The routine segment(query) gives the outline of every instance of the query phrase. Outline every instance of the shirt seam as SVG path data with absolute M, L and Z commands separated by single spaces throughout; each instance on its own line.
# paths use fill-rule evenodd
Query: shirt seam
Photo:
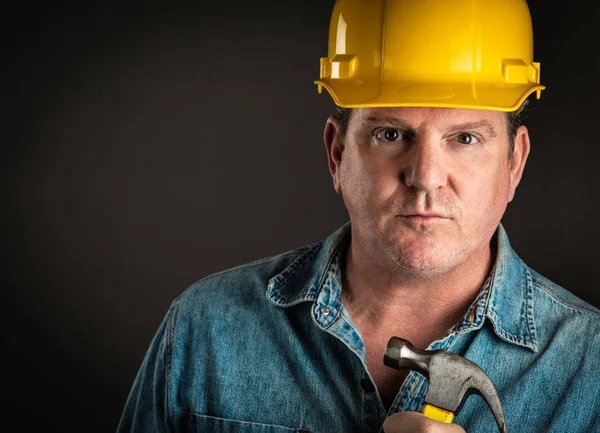
M 216 278 L 231 272 L 244 269 L 254 266 L 268 264 L 279 260 L 279 259 L 295 255 L 300 257 L 306 253 L 306 251 L 314 246 L 315 244 L 304 247 L 302 247 L 296 250 L 286 252 L 278 255 L 256 260 L 251 262 L 235 266 L 206 276 L 198 280 L 189 286 L 188 289 L 175 298 L 175 302 L 184 296 L 188 290 L 193 288 L 202 283 L 208 282 Z
M 174 341 L 175 327 L 175 306 L 173 306 L 170 312 L 170 315 L 167 322 L 165 348 L 165 403 L 166 425 L 168 432 L 172 432 L 173 430 L 171 426 L 173 417 L 171 411 L 171 397 L 170 393 L 172 380 L 172 357 Z
M 533 276 L 528 266 L 521 260 L 521 264 L 524 270 L 526 282 L 526 296 L 524 300 L 526 323 L 529 338 L 533 346 L 532 349 L 537 353 L 538 347 L 537 328 L 535 325 L 535 296 L 533 288 Z
M 590 313 L 594 316 L 600 318 L 600 313 L 591 308 L 585 306 L 576 301 L 571 301 L 567 298 L 562 296 L 553 290 L 551 288 L 541 284 L 537 281 L 534 280 L 531 284 L 548 295 L 557 301 L 566 308 L 572 309 L 581 313 Z

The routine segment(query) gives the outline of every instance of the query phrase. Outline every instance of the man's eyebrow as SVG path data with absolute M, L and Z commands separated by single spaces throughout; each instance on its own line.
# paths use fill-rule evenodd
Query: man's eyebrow
M 364 118 L 361 123 L 366 125 L 379 124 L 383 124 L 396 126 L 401 128 L 407 130 L 413 131 L 414 129 L 409 123 L 401 119 L 393 117 L 385 116 L 368 116 Z
M 471 130 L 484 129 L 488 136 L 492 138 L 496 137 L 497 135 L 496 129 L 494 128 L 493 124 L 486 120 L 480 120 L 482 121 L 468 122 L 452 125 L 448 130 L 457 131 L 466 131 Z

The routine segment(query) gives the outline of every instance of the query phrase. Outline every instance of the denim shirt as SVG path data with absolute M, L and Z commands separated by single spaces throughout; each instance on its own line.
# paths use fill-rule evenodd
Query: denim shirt
M 341 262 L 349 237 L 349 222 L 322 242 L 206 277 L 186 290 L 172 304 L 150 346 L 131 389 L 117 432 L 235 432 L 258 433 L 311 432 L 380 432 L 385 416 L 401 411 L 422 411 L 428 380 L 415 371 L 408 375 L 387 414 L 366 365 L 365 348 L 359 331 L 347 313 L 341 301 Z M 443 349 L 462 355 L 479 365 L 495 384 L 504 410 L 508 432 L 600 433 L 600 311 L 527 267 L 510 246 L 507 235 L 500 224 L 493 241 L 497 242 L 497 257 L 492 272 L 464 318 L 428 349 Z M 454 420 L 469 433 L 488 433 L 498 431 L 492 413 L 480 396 L 470 396 Z

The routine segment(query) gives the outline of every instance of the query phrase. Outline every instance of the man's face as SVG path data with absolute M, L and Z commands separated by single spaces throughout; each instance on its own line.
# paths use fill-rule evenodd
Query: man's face
M 336 191 L 342 195 L 352 223 L 353 242 L 359 242 L 368 252 L 385 261 L 390 259 L 403 269 L 421 274 L 439 274 L 454 269 L 457 265 L 466 263 L 477 254 L 489 254 L 489 242 L 515 192 L 529 151 L 529 141 L 526 127 L 520 127 L 517 132 L 514 155 L 509 159 L 509 140 L 504 113 L 484 110 L 403 107 L 399 108 L 366 108 L 353 110 L 341 149 L 336 145 L 337 123 L 330 118 L 325 133 L 330 168 Z

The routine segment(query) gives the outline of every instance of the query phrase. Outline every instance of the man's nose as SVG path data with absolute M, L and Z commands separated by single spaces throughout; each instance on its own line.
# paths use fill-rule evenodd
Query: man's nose
M 406 185 L 419 191 L 432 192 L 447 185 L 448 179 L 448 163 L 444 149 L 442 144 L 433 140 L 429 140 L 423 139 L 412 143 L 411 149 L 407 153 L 403 173 L 403 180 Z

